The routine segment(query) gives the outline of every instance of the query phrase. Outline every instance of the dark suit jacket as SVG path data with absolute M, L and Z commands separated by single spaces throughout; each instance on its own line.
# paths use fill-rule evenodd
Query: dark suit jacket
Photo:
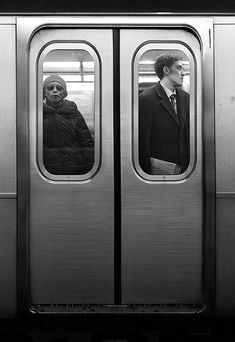
M 139 160 L 141 168 L 147 173 L 150 174 L 150 159 L 151 157 L 175 163 L 179 165 L 183 168 L 183 172 L 186 170 L 189 163 L 189 94 L 179 88 L 176 89 L 177 115 L 176 114 L 171 103 L 168 98 L 166 93 L 160 83 L 155 86 L 151 87 L 142 92 L 139 97 Z

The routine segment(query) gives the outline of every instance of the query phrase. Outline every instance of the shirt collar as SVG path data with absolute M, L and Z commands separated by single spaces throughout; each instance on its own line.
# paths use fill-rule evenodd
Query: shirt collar
M 176 95 L 176 93 L 174 90 L 173 92 L 168 88 L 164 85 L 163 86 L 162 82 L 160 82 L 161 85 L 165 91 L 169 99 L 172 94 Z

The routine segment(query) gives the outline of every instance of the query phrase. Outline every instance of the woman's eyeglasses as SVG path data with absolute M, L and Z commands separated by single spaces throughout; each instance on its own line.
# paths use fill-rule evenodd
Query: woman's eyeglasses
M 53 91 L 55 89 L 58 91 L 62 91 L 63 89 L 63 87 L 59 85 L 48 85 L 47 88 L 48 91 Z

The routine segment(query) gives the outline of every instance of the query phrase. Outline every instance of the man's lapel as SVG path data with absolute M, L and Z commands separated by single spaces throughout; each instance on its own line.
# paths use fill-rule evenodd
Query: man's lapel
M 165 91 L 161 85 L 159 81 L 156 86 L 157 95 L 161 98 L 161 104 L 167 111 L 178 125 L 179 125 L 179 120 L 178 116 L 175 112 L 173 107 L 169 100 Z
M 177 112 L 179 116 L 180 124 L 180 125 L 182 129 L 185 123 L 186 115 L 186 110 L 185 105 L 184 96 L 183 92 L 179 91 L 176 90 L 176 94 L 177 94 L 176 98 L 177 104 Z

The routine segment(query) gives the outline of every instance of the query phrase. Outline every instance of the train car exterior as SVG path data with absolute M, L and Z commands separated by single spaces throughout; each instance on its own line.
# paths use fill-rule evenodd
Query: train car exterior
M 235 30 L 235 17 L 214 15 L 94 15 L 79 14 L 71 16 L 21 15 L 0 16 L 0 34 L 2 45 L 0 56 L 0 78 L 4 81 L 0 95 L 1 116 L 0 211 L 1 256 L 0 271 L 0 318 L 11 319 L 21 315 L 108 315 L 193 316 L 221 318 L 235 316 L 235 266 L 234 257 L 235 183 L 233 171 L 235 167 L 233 148 L 235 141 L 233 132 L 235 99 L 233 70 L 235 49 L 231 43 Z M 184 88 L 190 95 L 189 131 L 190 135 L 190 161 L 185 171 L 177 175 L 151 174 L 143 170 L 139 162 L 139 136 L 138 95 L 149 86 L 156 83 L 153 72 L 153 60 L 162 52 L 175 52 L 181 54 L 185 72 Z M 44 81 L 50 74 L 58 74 L 66 80 L 69 100 L 74 101 L 84 117 L 94 141 L 94 162 L 88 171 L 75 174 L 51 172 L 44 166 L 43 113 Z

